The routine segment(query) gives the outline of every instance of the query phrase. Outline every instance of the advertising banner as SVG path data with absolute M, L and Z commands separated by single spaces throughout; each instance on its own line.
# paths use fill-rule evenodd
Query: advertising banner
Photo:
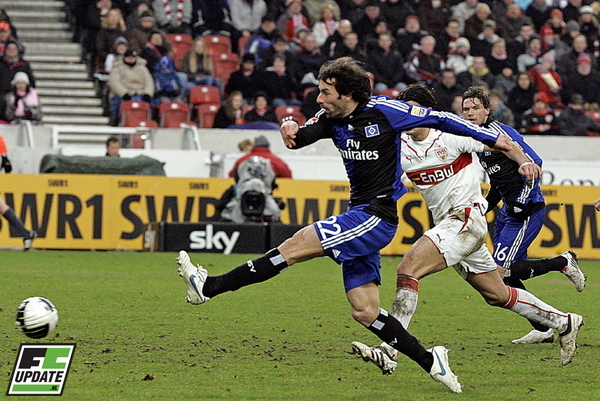
M 157 222 L 204 223 L 217 221 L 215 205 L 225 190 L 234 183 L 232 179 L 211 178 L 207 179 L 129 176 L 75 175 L 58 174 L 34 175 L 0 174 L 0 196 L 25 223 L 26 227 L 36 229 L 39 235 L 34 244 L 37 248 L 66 249 L 142 250 L 144 243 L 144 224 Z M 594 210 L 593 201 L 600 197 L 599 187 L 576 186 L 543 186 L 547 207 L 547 217 L 542 231 L 530 248 L 530 257 L 547 257 L 556 255 L 570 249 L 578 253 L 581 258 L 600 258 L 600 213 Z M 347 210 L 350 187 L 345 181 L 317 181 L 280 179 L 274 196 L 282 199 L 287 204 L 281 215 L 282 223 L 302 226 Z M 383 254 L 404 254 L 410 247 L 432 224 L 426 205 L 418 192 L 412 189 L 398 201 L 399 228 L 396 237 L 384 250 Z M 22 247 L 22 242 L 17 233 L 12 231 L 5 219 L 0 218 L 0 247 Z M 297 226 L 287 234 L 279 235 L 277 241 L 295 231 Z M 489 213 L 487 221 L 493 222 L 494 213 Z

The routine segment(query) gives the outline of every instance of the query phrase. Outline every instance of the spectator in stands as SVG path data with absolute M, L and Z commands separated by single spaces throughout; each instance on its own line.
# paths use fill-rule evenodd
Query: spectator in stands
M 592 60 L 589 54 L 582 53 L 578 56 L 576 69 L 570 71 L 564 78 L 564 83 L 562 91 L 562 98 L 568 101 L 574 94 L 578 94 L 582 96 L 586 103 L 595 105 L 592 107 L 597 108 L 600 103 L 600 71 L 592 68 Z
M 375 82 L 374 90 L 376 94 L 388 89 L 405 89 L 406 85 L 403 81 L 406 73 L 403 67 L 404 60 L 400 52 L 393 47 L 393 37 L 386 33 L 379 35 L 378 46 L 368 55 L 367 70 L 373 73 Z
M 154 0 L 152 5 L 155 13 L 156 21 L 162 31 L 168 34 L 173 33 L 186 34 L 191 35 L 192 33 L 191 27 L 192 13 L 192 0 Z
M 497 41 L 500 37 L 496 34 L 496 30 L 497 24 L 492 20 L 485 20 L 482 33 L 479 34 L 476 40 L 471 43 L 471 54 L 474 56 L 481 56 L 485 57 L 490 54 L 493 43 Z
M 301 105 L 301 102 L 295 99 L 295 94 L 299 89 L 297 82 L 291 72 L 287 71 L 284 57 L 276 55 L 273 60 L 273 65 L 268 67 L 265 71 L 261 73 L 262 85 L 267 95 L 271 100 L 271 104 L 274 109 L 280 106 L 297 105 L 297 106 Z
M 506 67 L 502 69 L 501 73 L 494 77 L 493 88 L 494 89 L 500 92 L 500 93 L 503 98 L 516 86 L 515 73 L 510 67 Z
M 562 79 L 560 75 L 554 71 L 554 53 L 551 50 L 542 56 L 542 61 L 529 70 L 529 72 L 532 81 L 537 90 L 546 93 L 548 101 L 547 102 L 553 107 L 561 107 L 562 103 L 560 97 L 560 92 L 563 88 L 562 83 Z
M 0 120 L 6 120 L 5 112 L 7 105 L 5 99 L 6 94 L 12 91 L 12 80 L 18 72 L 24 72 L 28 77 L 31 87 L 35 89 L 35 79 L 31 68 L 28 62 L 22 59 L 19 53 L 17 42 L 12 41 L 6 42 L 4 53 L 0 62 Z
M 486 63 L 491 73 L 495 76 L 500 75 L 505 68 L 509 68 L 513 71 L 517 71 L 517 66 L 515 62 L 515 57 L 508 54 L 505 39 L 499 37 L 492 45 L 491 51 L 488 57 L 486 57 Z
M 413 54 L 406 63 L 406 69 L 408 77 L 415 82 L 423 81 L 429 85 L 433 85 L 441 77 L 441 72 L 445 67 L 445 63 L 442 57 L 434 52 L 435 44 L 435 40 L 432 36 L 428 35 L 421 39 L 421 49 Z
M 284 37 L 280 36 L 274 40 L 272 45 L 264 52 L 259 69 L 260 71 L 264 71 L 267 67 L 273 65 L 273 58 L 277 55 L 282 55 L 285 59 L 287 68 L 291 71 L 295 71 L 296 59 L 295 53 L 290 50 L 287 42 Z
M 132 29 L 127 33 L 127 37 L 131 49 L 139 54 L 143 49 L 148 41 L 152 32 L 157 28 L 154 16 L 151 11 L 144 11 L 139 18 L 138 25 Z
M 465 0 L 457 4 L 454 8 L 452 16 L 459 22 L 459 32 L 462 34 L 464 30 L 465 22 L 468 18 L 475 14 L 479 0 Z
M 238 180 L 237 173 L 238 166 L 243 162 L 253 156 L 259 156 L 270 160 L 275 176 L 279 178 L 293 178 L 291 170 L 287 164 L 280 158 L 271 152 L 269 148 L 270 144 L 268 140 L 263 134 L 254 139 L 254 147 L 249 153 L 236 160 L 232 169 L 229 173 L 229 177 L 233 177 L 236 181 Z
M 523 23 L 520 28 L 519 35 L 512 41 L 507 42 L 507 52 L 515 57 L 527 52 L 529 45 L 530 41 L 534 38 L 540 38 L 538 34 L 535 31 L 534 25 L 530 23 Z
M 243 96 L 244 101 L 248 104 L 252 103 L 255 93 L 262 85 L 262 80 L 260 75 L 256 70 L 254 62 L 254 55 L 246 53 L 242 57 L 239 69 L 232 73 L 225 87 L 225 94 L 230 95 L 238 90 Z
M 277 38 L 281 36 L 279 30 L 276 29 L 275 21 L 269 16 L 266 16 L 262 18 L 259 30 L 250 38 L 246 45 L 246 52 L 255 55 L 255 63 L 257 66 L 261 63 L 264 52 L 272 45 Z
M 213 128 L 226 128 L 231 125 L 244 123 L 243 112 L 242 110 L 244 98 L 240 91 L 233 91 L 228 98 L 223 101 L 221 106 L 215 115 L 215 119 L 213 124 Z
M 416 15 L 427 16 L 422 22 L 421 27 L 430 34 L 435 37 L 439 44 L 440 38 L 445 32 L 448 23 L 452 18 L 452 1 L 446 0 L 429 0 L 427 1 L 421 1 L 417 4 Z M 436 50 L 437 53 L 442 55 L 443 52 Z M 457 35 L 461 35 L 458 32 Z
M 255 96 L 254 106 L 244 115 L 245 122 L 252 122 L 261 121 L 272 122 L 278 124 L 279 122 L 277 116 L 274 111 L 269 105 L 268 97 L 264 91 L 258 91 Z
M 575 70 L 577 66 L 577 61 L 580 55 L 585 53 L 589 55 L 592 61 L 592 65 L 595 70 L 597 67 L 597 63 L 596 58 L 591 56 L 593 55 L 588 50 L 587 40 L 584 35 L 580 34 L 573 39 L 573 46 L 567 53 L 557 58 L 556 67 L 556 72 L 565 77 Z
M 327 4 L 332 8 L 334 19 L 339 22 L 340 18 L 340 8 L 335 0 L 304 0 L 304 6 L 306 10 L 306 15 L 308 16 L 309 24 L 314 27 L 314 24 L 322 20 L 322 15 L 323 9 Z
M 367 3 L 367 0 L 337 0 L 341 10 L 341 18 L 349 20 L 354 27 L 355 23 L 364 16 Z
M 563 16 L 564 21 L 567 22 L 571 20 L 578 20 L 580 16 L 580 9 L 582 5 L 582 0 L 567 0 L 567 4 L 563 7 L 561 9 Z
M 321 51 L 328 59 L 335 58 L 335 53 L 343 44 L 344 37 L 349 33 L 352 32 L 352 25 L 350 21 L 346 19 L 341 19 L 338 24 L 338 27 L 334 33 L 327 38 L 325 42 L 321 47 Z
M 111 0 L 98 0 L 97 2 L 93 1 L 88 2 L 81 11 L 80 18 L 77 20 L 81 23 L 82 29 L 82 45 L 85 53 L 85 57 L 92 61 L 96 59 L 96 38 L 98 33 L 102 28 L 102 22 L 113 5 Z
M 332 58 L 334 59 L 342 57 L 350 57 L 361 62 L 366 63 L 367 59 L 367 55 L 362 49 L 359 42 L 358 35 L 354 32 L 350 32 L 344 36 L 342 45 L 336 47 L 336 50 Z
M 542 42 L 544 52 L 553 48 L 554 44 L 559 38 L 562 35 L 566 32 L 566 24 L 563 18 L 563 13 L 558 9 L 553 9 L 550 14 L 550 19 L 544 24 L 540 30 L 540 35 Z
M 244 139 L 238 143 L 238 148 L 240 152 L 249 153 L 252 149 L 254 145 L 254 144 L 253 140 L 249 139 Z
M 96 62 L 98 67 L 102 68 L 106 60 L 107 55 L 112 51 L 115 41 L 117 38 L 125 35 L 126 27 L 121 11 L 118 9 L 114 8 L 109 10 L 106 16 L 102 21 L 101 28 L 97 35 L 96 42 L 96 50 L 97 58 Z
M 566 32 L 562 35 L 555 41 L 553 49 L 555 53 L 557 60 L 561 59 L 564 55 L 568 53 L 572 50 L 574 41 L 577 36 L 581 35 L 579 23 L 571 19 L 566 25 Z M 593 42 L 592 47 L 593 49 Z
M 527 16 L 523 14 L 520 6 L 516 2 L 508 5 L 506 13 L 498 18 L 498 23 L 501 28 L 501 33 L 504 39 L 508 41 L 513 41 L 520 33 L 521 26 L 524 24 L 533 24 L 532 20 Z
M 453 70 L 449 68 L 447 68 L 442 71 L 441 79 L 434 85 L 434 94 L 437 104 L 437 109 L 440 111 L 454 112 L 452 105 L 454 99 L 457 94 L 462 94 L 466 90 L 457 84 L 456 76 Z
M 261 25 L 261 20 L 267 15 L 267 7 L 264 0 L 231 0 L 230 3 L 231 19 L 234 27 L 241 32 L 243 37 L 248 37 L 257 32 Z
M 286 0 L 287 10 L 285 14 L 279 17 L 277 21 L 277 28 L 284 36 L 288 42 L 291 42 L 301 28 L 310 29 L 308 19 L 302 12 L 303 3 L 302 0 Z
M 139 0 L 136 4 L 133 10 L 127 15 L 125 20 L 126 24 L 127 32 L 139 25 L 139 21 L 142 16 L 145 12 L 150 12 L 152 15 L 153 13 L 151 6 L 151 0 Z
M 16 43 L 19 45 L 19 49 L 21 54 L 23 53 L 22 46 L 18 43 L 16 39 L 11 33 L 11 24 L 6 21 L 0 21 L 0 54 L 4 53 L 5 44 L 11 41 Z
M 219 35 L 229 37 L 231 40 L 234 48 L 233 50 L 237 52 L 235 45 L 239 39 L 233 26 L 230 16 L 229 4 L 227 0 L 192 0 L 192 35 L 195 37 L 213 35 Z
M 589 131 L 590 132 L 600 133 L 600 125 L 596 124 L 592 118 L 587 115 L 584 108 L 585 102 L 584 98 L 579 94 L 573 94 L 567 106 L 557 118 L 558 130 L 557 134 L 567 136 L 587 136 Z
M 318 104 L 316 100 L 319 94 L 318 88 L 312 88 L 304 92 L 304 96 L 301 107 L 301 112 L 305 117 L 306 121 L 307 121 L 316 115 L 316 114 L 321 108 L 319 104 Z
M 529 41 L 529 45 L 526 53 L 520 54 L 517 58 L 517 70 L 520 72 L 527 72 L 531 68 L 541 62 L 542 48 L 541 39 L 537 38 L 533 38 Z
M 161 57 L 169 54 L 169 44 L 163 32 L 157 30 L 152 32 L 140 55 L 140 57 L 146 60 L 146 66 L 152 75 L 154 73 L 156 64 L 157 64 Z
M 557 128 L 556 116 L 550 106 L 549 107 L 550 98 L 546 92 L 537 92 L 534 96 L 534 103 L 531 109 L 527 110 L 523 115 L 519 130 L 522 134 L 541 135 L 553 135 L 557 134 Z
M 129 47 L 129 43 L 126 38 L 121 36 L 116 39 L 114 43 L 110 53 L 106 57 L 103 68 L 103 74 L 109 74 L 113 67 L 114 61 L 118 58 L 123 56 Z
M 418 14 L 415 9 L 413 3 L 409 1 L 397 0 L 387 0 L 384 2 L 380 3 L 380 15 L 387 23 L 390 31 L 394 36 L 399 29 L 404 27 L 405 20 L 408 15 L 428 15 L 426 14 Z M 427 3 L 432 4 L 428 0 Z
M 454 73 L 456 75 L 468 70 L 468 68 L 472 66 L 473 62 L 473 56 L 470 55 L 470 44 L 468 39 L 462 37 L 451 43 L 452 52 L 448 55 L 447 59 L 446 68 L 451 69 Z
M 303 49 L 296 54 L 295 77 L 296 82 L 300 85 L 301 90 L 311 86 L 317 86 L 318 82 L 317 78 L 321 65 L 328 59 L 321 52 L 317 45 L 315 35 L 309 32 L 306 36 L 302 45 Z
M 151 103 L 154 95 L 154 85 L 153 78 L 146 66 L 146 61 L 140 57 L 138 57 L 136 52 L 129 48 L 122 59 L 117 59 L 109 76 L 109 84 L 112 95 L 110 99 L 111 125 L 117 125 L 119 120 L 119 108 L 123 100 L 139 100 Z
M 485 3 L 478 3 L 476 7 L 476 12 L 470 17 L 465 21 L 463 34 L 462 36 L 466 38 L 470 41 L 477 39 L 477 37 L 483 30 L 483 25 L 484 21 L 489 20 L 495 20 L 495 18 L 491 13 L 489 5 Z
M 6 120 L 12 123 L 18 123 L 21 121 L 29 121 L 35 124 L 39 124 L 42 119 L 42 114 L 41 105 L 35 89 L 30 86 L 29 77 L 25 72 L 20 71 L 16 73 L 11 82 L 13 88 L 11 92 L 6 95 L 6 110 L 5 112 Z
M 525 14 L 530 17 L 534 25 L 535 31 L 539 32 L 543 25 L 547 22 L 550 17 L 550 13 L 552 9 L 551 5 L 546 4 L 546 0 L 533 0 L 526 9 Z
M 10 18 L 5 9 L 1 8 L 0 9 L 0 22 L 3 21 L 8 23 L 10 28 L 10 36 L 16 40 L 18 39 L 17 32 L 16 28 L 15 27 L 12 23 Z
M 378 23 L 383 20 L 381 13 L 380 2 L 377 0 L 368 0 L 367 5 L 365 9 L 365 13 L 362 18 L 361 18 L 353 24 L 353 30 L 357 33 L 359 37 L 359 41 L 363 42 L 368 35 L 375 35 L 375 29 Z
M 120 141 L 117 137 L 113 136 L 110 136 L 106 141 L 105 146 L 106 144 L 106 152 L 105 156 L 108 157 L 112 157 L 119 158 L 120 156 L 119 152 L 121 147 Z
M 494 120 L 499 122 L 510 126 L 514 126 L 514 116 L 511 110 L 504 104 L 503 100 L 503 96 L 501 92 L 493 88 L 489 93 L 489 97 L 492 114 L 491 114 Z
M 594 42 L 598 40 L 598 31 L 600 24 L 592 6 L 588 5 L 583 6 L 579 9 L 580 15 L 578 22 L 580 27 L 580 31 L 587 39 L 588 47 L 593 46 Z
M 536 88 L 532 83 L 529 75 L 527 71 L 521 72 L 517 75 L 517 85 L 508 94 L 506 102 L 507 106 L 511 109 L 515 118 L 515 124 L 514 128 L 518 130 L 520 126 L 522 115 L 533 106 L 533 98 L 536 93 Z
M 490 72 L 486 64 L 484 56 L 476 56 L 473 60 L 473 65 L 467 70 L 457 75 L 457 80 L 459 85 L 466 88 L 473 86 L 481 86 L 489 89 L 493 87 L 494 81 L 494 76 Z
M 399 29 L 396 35 L 396 42 L 398 45 L 398 49 L 406 61 L 414 52 L 419 51 L 422 38 L 428 35 L 428 32 L 422 30 L 420 24 L 418 16 L 414 15 L 410 15 L 406 17 L 404 28 Z
M 198 37 L 194 40 L 191 50 L 184 55 L 181 70 L 177 74 L 182 85 L 183 92 L 182 97 L 187 98 L 189 91 L 193 86 L 200 85 L 208 85 L 217 87 L 221 92 L 222 86 L 220 79 L 214 76 L 214 64 L 207 50 L 206 43 L 202 37 Z
M 315 22 L 312 28 L 312 32 L 314 33 L 318 46 L 321 47 L 325 43 L 327 39 L 337 31 L 339 24 L 338 19 L 335 13 L 335 6 L 331 3 L 326 3 L 322 8 L 320 18 L 317 22 Z

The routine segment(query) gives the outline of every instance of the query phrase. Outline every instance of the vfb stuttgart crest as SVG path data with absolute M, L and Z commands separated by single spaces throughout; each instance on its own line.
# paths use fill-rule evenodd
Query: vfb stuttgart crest
M 435 149 L 435 153 L 439 160 L 443 162 L 445 162 L 447 158 L 448 154 L 448 150 L 445 146 L 444 148 Z

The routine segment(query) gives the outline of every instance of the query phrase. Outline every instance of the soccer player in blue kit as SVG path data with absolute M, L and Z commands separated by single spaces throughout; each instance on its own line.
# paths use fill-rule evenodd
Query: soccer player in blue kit
M 318 102 L 322 109 L 301 128 L 293 119 L 283 119 L 280 130 L 285 146 L 296 150 L 325 138 L 331 139 L 339 151 L 344 163 L 350 183 L 351 190 L 349 210 L 341 215 L 332 216 L 301 229 L 295 235 L 261 257 L 247 262 L 220 276 L 209 276 L 205 268 L 193 265 L 186 251 L 180 251 L 177 262 L 187 290 L 186 300 L 193 304 L 202 304 L 217 295 L 272 278 L 294 264 L 317 257 L 328 256 L 342 266 L 344 286 L 353 318 L 387 343 L 416 362 L 435 380 L 445 385 L 453 392 L 461 392 L 461 386 L 449 367 L 446 347 L 438 346 L 426 350 L 415 337 L 408 333 L 399 321 L 380 307 L 379 291 L 380 277 L 380 250 L 390 243 L 396 233 L 398 222 L 396 201 L 408 191 L 401 180 L 402 172 L 400 160 L 401 132 L 419 126 L 433 127 L 450 133 L 471 137 L 499 150 L 511 150 L 509 138 L 459 118 L 451 113 L 437 112 L 386 97 L 372 97 L 369 78 L 361 63 L 346 57 L 327 62 L 320 69 Z
M 567 276 L 574 284 L 577 291 L 584 291 L 586 277 L 579 268 L 576 254 L 570 250 L 556 257 L 536 260 L 527 260 L 527 250 L 542 228 L 546 212 L 544 198 L 538 180 L 531 182 L 524 179 L 518 172 L 519 165 L 500 152 L 484 152 L 479 154 L 480 161 L 490 179 L 491 188 L 486 197 L 488 204 L 487 212 L 492 211 L 501 199 L 503 204 L 499 211 L 493 236 L 493 257 L 504 275 L 504 282 L 512 287 L 526 289 L 522 281 L 554 271 L 559 271 Z M 496 132 L 506 134 L 521 147 L 530 160 L 541 167 L 542 160 L 517 131 L 511 127 L 493 120 L 489 97 L 481 87 L 470 87 L 463 94 L 462 109 L 464 118 L 478 125 L 489 128 Z M 527 343 L 554 342 L 554 333 L 552 329 L 534 321 L 530 320 L 533 329 L 523 337 L 512 341 L 514 343 Z

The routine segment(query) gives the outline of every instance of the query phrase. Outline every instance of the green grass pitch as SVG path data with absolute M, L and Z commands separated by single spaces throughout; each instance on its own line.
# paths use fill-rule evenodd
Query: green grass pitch
M 462 394 L 452 394 L 407 358 L 401 355 L 395 375 L 383 376 L 377 368 L 350 354 L 352 340 L 376 345 L 379 339 L 351 319 L 342 284 L 340 267 L 325 257 L 294 266 L 275 279 L 216 297 L 205 305 L 193 306 L 184 302 L 185 286 L 176 272 L 175 253 L 161 253 L 0 250 L 0 386 L 5 394 L 19 345 L 26 342 L 77 343 L 77 347 L 62 399 L 67 400 L 378 400 L 599 400 L 600 320 L 600 261 L 585 261 L 580 264 L 588 276 L 588 287 L 579 294 L 565 276 L 557 272 L 525 282 L 533 293 L 559 309 L 583 314 L 586 324 L 579 333 L 579 352 L 572 364 L 561 368 L 559 344 L 515 345 L 509 342 L 530 330 L 526 321 L 512 312 L 487 306 L 478 294 L 451 269 L 421 280 L 419 306 L 409 330 L 426 346 L 443 345 L 450 349 L 450 364 L 464 386 Z M 58 329 L 47 339 L 29 340 L 14 325 L 15 310 L 20 301 L 31 296 L 46 296 L 57 306 L 60 318 Z M 192 254 L 192 260 L 206 266 L 211 274 L 222 273 L 256 255 Z M 395 268 L 400 258 L 383 258 L 382 307 L 389 309 L 395 290 Z

